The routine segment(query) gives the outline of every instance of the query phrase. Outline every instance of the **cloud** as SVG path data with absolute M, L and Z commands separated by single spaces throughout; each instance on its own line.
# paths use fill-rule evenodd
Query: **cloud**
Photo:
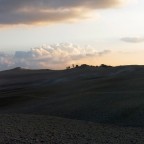
M 125 38 L 121 38 L 122 41 L 132 43 L 137 43 L 144 42 L 144 37 L 123 37 Z
M 123 0 L 0 0 L 0 25 L 9 25 L 14 24 L 12 25 L 21 24 L 27 24 L 25 25 L 34 24 L 45 24 L 61 22 L 66 21 L 74 21 L 79 19 L 83 19 L 87 18 L 89 13 L 95 10 L 100 9 L 104 9 L 114 7 L 119 5 L 123 3 L 125 1 Z
M 0 70 L 2 70 L 16 67 L 20 67 L 32 69 L 39 69 L 43 68 L 58 69 L 62 69 L 69 65 L 73 64 L 81 64 L 86 62 L 87 63 L 91 64 L 92 61 L 97 59 L 97 57 L 102 56 L 111 52 L 108 50 L 100 51 L 100 52 L 96 50 L 96 48 L 89 46 L 82 47 L 71 43 L 59 43 L 61 44 L 45 45 L 44 45 L 40 47 L 33 48 L 28 51 L 16 51 L 14 55 L 13 56 L 7 55 L 4 54 L 0 55 Z
M 5 54 L 5 53 L 0 52 L 0 70 L 9 69 L 10 69 L 13 64 L 14 66 L 13 56 Z

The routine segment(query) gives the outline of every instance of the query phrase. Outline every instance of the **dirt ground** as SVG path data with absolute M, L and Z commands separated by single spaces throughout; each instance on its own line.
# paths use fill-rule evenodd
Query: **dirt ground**
M 140 144 L 144 143 L 144 128 L 136 127 L 137 128 L 131 127 L 123 127 L 105 124 L 99 124 L 90 122 L 74 120 L 48 116 L 32 115 L 19 115 L 16 114 L 12 115 L 0 115 L 0 143 L 3 144 Z

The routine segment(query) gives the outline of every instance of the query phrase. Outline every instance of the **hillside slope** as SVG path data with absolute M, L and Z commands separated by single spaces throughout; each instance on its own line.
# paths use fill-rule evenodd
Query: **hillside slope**
M 66 118 L 89 121 L 98 123 L 113 124 L 127 126 L 144 126 L 144 66 L 130 66 L 108 67 L 94 67 L 87 66 L 66 70 L 57 71 L 47 70 L 35 70 L 15 69 L 7 71 L 0 72 L 0 113 L 3 114 L 15 113 L 20 114 L 29 114 L 48 115 L 61 117 Z

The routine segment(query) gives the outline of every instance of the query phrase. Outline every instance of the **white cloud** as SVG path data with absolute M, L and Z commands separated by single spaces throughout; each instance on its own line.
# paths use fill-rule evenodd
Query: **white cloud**
M 45 45 L 41 47 L 32 48 L 30 51 L 16 51 L 14 56 L 12 56 L 4 55 L 0 56 L 0 70 L 1 70 L 13 67 L 22 67 L 32 69 L 48 68 L 53 69 L 60 69 L 72 64 L 72 63 L 77 64 L 81 64 L 90 61 L 92 62 L 93 59 L 97 60 L 97 57 L 102 56 L 111 52 L 108 50 L 100 51 L 100 52 L 96 50 L 96 48 L 89 46 L 81 47 L 77 45 L 69 43 L 60 43 L 62 44 Z
M 12 68 L 10 67 L 14 65 L 13 56 L 5 54 L 5 53 L 0 52 L 0 70 L 1 70 Z

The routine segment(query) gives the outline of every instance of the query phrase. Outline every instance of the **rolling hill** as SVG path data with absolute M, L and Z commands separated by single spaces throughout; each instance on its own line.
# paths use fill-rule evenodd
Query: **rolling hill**
M 90 122 L 94 124 L 112 126 L 127 129 L 130 127 L 135 128 L 141 128 L 143 134 L 144 120 L 144 66 L 119 66 L 115 67 L 105 66 L 96 67 L 85 65 L 80 67 L 64 70 L 32 70 L 17 68 L 10 70 L 0 72 L 0 115 L 11 115 L 15 114 L 20 115 L 32 115 L 54 117 L 64 118 L 67 122 L 69 118 L 70 119 L 76 121 Z

